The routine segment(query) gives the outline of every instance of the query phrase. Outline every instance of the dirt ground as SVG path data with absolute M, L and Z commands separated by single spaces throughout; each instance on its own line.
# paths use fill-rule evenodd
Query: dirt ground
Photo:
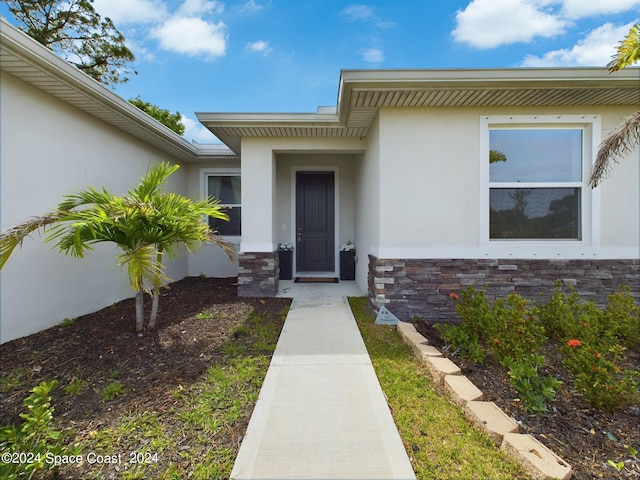
M 291 302 L 286 299 L 238 299 L 235 279 L 211 279 L 193 277 L 174 283 L 161 298 L 158 329 L 140 336 L 135 332 L 134 299 L 125 300 L 96 312 L 77 318 L 74 322 L 0 345 L 0 421 L 2 425 L 19 423 L 23 399 L 29 395 L 29 390 L 42 381 L 58 380 L 59 384 L 53 395 L 56 423 L 60 429 L 72 429 L 76 435 L 115 425 L 119 420 L 121 410 L 132 407 L 153 411 L 162 409 L 167 396 L 160 393 L 197 381 L 221 353 L 220 347 L 240 323 L 252 312 L 269 316 L 276 316 Z M 459 358 L 453 358 L 463 371 L 484 393 L 486 401 L 493 401 L 520 424 L 522 432 L 531 433 L 572 465 L 577 480 L 597 478 L 640 479 L 640 461 L 631 459 L 625 444 L 640 450 L 640 405 L 633 405 L 613 414 L 602 413 L 592 408 L 571 390 L 572 381 L 560 366 L 560 359 L 545 351 L 550 372 L 565 382 L 549 412 L 540 418 L 527 413 L 519 406 L 505 370 L 501 366 L 488 363 L 481 368 Z M 115 379 L 126 385 L 135 385 L 134 389 L 109 402 L 102 400 L 99 391 Z M 438 331 L 429 323 L 418 323 L 417 328 L 434 346 L 443 347 Z M 92 388 L 85 388 L 77 395 L 66 395 L 63 389 L 75 379 L 89 379 Z M 608 460 L 627 462 L 620 473 L 606 464 Z M 205 310 L 209 318 L 202 318 Z
M 511 387 L 506 369 L 489 357 L 483 366 L 478 366 L 457 356 L 449 355 L 462 371 L 484 394 L 484 401 L 493 401 L 508 415 L 519 423 L 521 433 L 530 433 L 571 465 L 574 471 L 573 478 L 579 480 L 602 478 L 609 479 L 640 479 L 640 459 L 629 454 L 625 445 L 640 451 L 640 405 L 631 405 L 612 414 L 604 413 L 588 405 L 571 387 L 574 381 L 562 366 L 561 359 L 556 350 L 549 348 L 543 352 L 547 365 L 547 374 L 553 375 L 564 382 L 555 400 L 549 404 L 549 412 L 539 417 L 528 413 L 517 403 L 517 392 Z M 433 345 L 447 354 L 445 344 L 431 322 L 416 322 L 416 329 Z M 616 462 L 625 461 L 624 469 L 619 471 L 608 465 L 608 459 Z M 640 362 L 640 356 L 634 355 L 634 362 Z
M 238 298 L 236 279 L 217 279 L 192 277 L 173 283 L 161 298 L 157 330 L 138 335 L 135 329 L 135 305 L 131 298 L 69 322 L 29 336 L 0 345 L 0 425 L 21 424 L 22 401 L 40 381 L 58 380 L 58 386 L 52 393 L 56 429 L 73 431 L 78 439 L 88 432 L 117 425 L 124 410 L 162 411 L 169 398 L 167 392 L 198 381 L 223 353 L 220 348 L 238 326 L 252 314 L 277 319 L 290 303 L 290 299 L 274 298 Z M 116 380 L 129 387 L 125 393 L 110 401 L 101 398 L 102 389 Z M 88 385 L 75 395 L 65 394 L 64 388 L 75 380 L 83 380 Z M 238 435 L 247 427 L 240 425 Z M 149 313 L 150 305 L 145 305 L 145 311 Z

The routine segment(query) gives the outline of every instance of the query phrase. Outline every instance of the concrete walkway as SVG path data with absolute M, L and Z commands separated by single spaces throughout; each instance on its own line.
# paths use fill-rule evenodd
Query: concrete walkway
M 344 282 L 336 285 L 314 284 L 299 285 L 282 282 L 283 296 L 295 296 L 285 323 L 230 478 L 251 480 L 346 479 L 379 480 L 385 479 L 416 479 L 372 366 L 354 318 L 344 295 L 361 295 L 354 283 Z

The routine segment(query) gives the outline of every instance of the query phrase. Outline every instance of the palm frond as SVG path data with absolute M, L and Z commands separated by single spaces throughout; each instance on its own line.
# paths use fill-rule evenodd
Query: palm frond
M 43 230 L 64 220 L 67 215 L 67 212 L 53 212 L 48 214 L 30 219 L 4 232 L 0 236 L 0 268 L 1 270 L 17 246 L 21 246 L 25 238 L 37 231 Z
M 165 185 L 168 177 L 181 167 L 178 165 L 174 165 L 164 162 L 160 164 L 152 166 L 141 180 L 141 182 L 134 190 L 129 192 L 132 197 L 143 202 L 147 202 L 158 190 L 161 186 Z
M 622 40 L 616 48 L 616 53 L 607 65 L 609 72 L 614 72 L 640 61 L 640 24 L 635 24 L 630 30 L 626 37 Z
M 605 178 L 611 167 L 612 162 L 617 162 L 617 157 L 632 152 L 640 141 L 640 110 L 634 114 L 626 118 L 615 130 L 610 133 L 600 145 L 596 157 L 588 183 L 593 188 L 597 187 L 600 181 Z

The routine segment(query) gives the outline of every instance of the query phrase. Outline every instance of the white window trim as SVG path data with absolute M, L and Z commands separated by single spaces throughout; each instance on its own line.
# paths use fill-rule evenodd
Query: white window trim
M 208 176 L 241 176 L 241 168 L 204 168 L 200 170 L 200 194 L 201 198 L 207 198 L 208 194 Z M 236 235 L 225 235 L 222 237 L 236 243 L 240 242 L 242 236 Z M 241 204 L 235 204 L 233 205 L 241 207 Z M 226 204 L 220 206 L 226 206 Z
M 600 141 L 601 131 L 601 116 L 592 114 L 581 115 L 510 115 L 480 116 L 479 189 L 480 194 L 479 203 L 479 245 L 489 251 L 507 257 L 521 254 L 525 251 L 530 252 L 534 249 L 542 253 L 550 249 L 567 248 L 600 247 L 600 188 L 591 189 L 587 183 Z M 583 132 L 583 149 L 582 182 L 562 182 L 562 186 L 575 186 L 581 188 L 581 240 L 547 239 L 536 240 L 516 239 L 490 239 L 489 222 L 490 209 L 489 205 L 490 199 L 489 154 L 489 131 L 493 128 L 581 128 Z M 529 184 L 533 187 L 543 187 L 558 186 L 558 183 L 537 182 Z M 509 187 L 509 183 L 501 183 L 500 186 Z M 517 184 L 518 188 L 523 184 Z

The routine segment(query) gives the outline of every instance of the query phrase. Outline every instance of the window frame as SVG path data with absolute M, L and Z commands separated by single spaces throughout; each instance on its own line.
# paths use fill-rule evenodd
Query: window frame
M 208 185 L 208 181 L 209 177 L 221 177 L 225 176 L 232 177 L 239 177 L 241 182 L 241 189 L 242 187 L 241 170 L 238 168 L 207 168 L 203 169 L 200 169 L 200 182 L 201 198 L 209 198 Z M 225 208 L 241 208 L 243 203 L 234 204 L 219 203 L 218 206 Z M 226 239 L 241 240 L 241 234 L 239 235 L 220 235 Z M 205 218 L 205 222 L 210 226 L 209 218 Z M 241 212 L 240 217 L 242 223 L 242 214 Z
M 599 245 L 599 188 L 591 189 L 587 184 L 599 142 L 600 132 L 600 117 L 596 115 L 487 115 L 481 117 L 480 148 L 480 199 L 479 203 L 480 213 L 480 245 L 495 247 L 499 249 L 510 249 L 509 255 L 513 255 L 513 248 L 524 247 L 574 247 Z M 581 181 L 565 181 L 507 182 L 491 182 L 489 158 L 491 130 L 582 130 L 582 160 Z M 580 188 L 580 223 L 578 239 L 545 238 L 536 239 L 532 238 L 490 238 L 490 193 L 492 188 Z

